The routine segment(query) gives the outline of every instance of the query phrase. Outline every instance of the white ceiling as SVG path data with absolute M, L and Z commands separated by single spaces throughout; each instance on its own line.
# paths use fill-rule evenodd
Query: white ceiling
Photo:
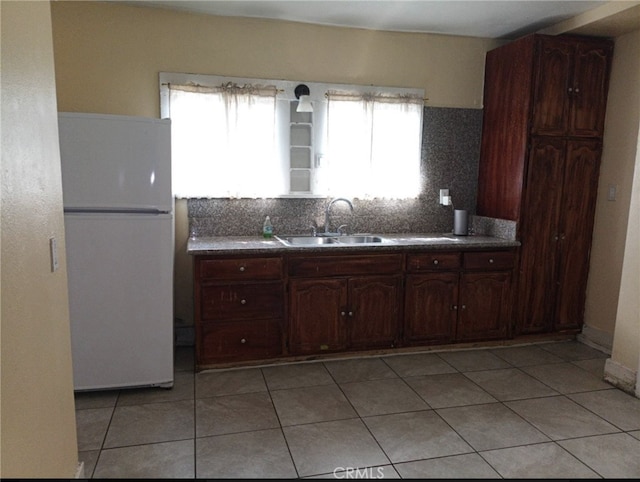
M 547 0 L 250 0 L 134 0 L 125 2 L 140 5 L 176 9 L 205 14 L 276 19 L 316 24 L 382 30 L 431 33 L 490 38 L 512 39 L 540 30 L 607 4 L 635 4 L 639 2 L 596 0 L 592 1 L 572 0 L 557 1 Z

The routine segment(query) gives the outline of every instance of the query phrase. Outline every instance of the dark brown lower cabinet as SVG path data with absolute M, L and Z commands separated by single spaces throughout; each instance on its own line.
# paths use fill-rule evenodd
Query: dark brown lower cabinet
M 432 256 L 427 260 L 409 262 L 409 269 L 416 272 L 428 271 L 421 274 L 411 274 L 407 276 L 405 292 L 405 322 L 404 339 L 407 344 L 437 344 L 506 338 L 510 335 L 511 309 L 511 280 L 515 257 L 514 252 L 481 252 L 477 253 L 464 253 L 462 260 L 459 254 L 426 255 L 416 255 L 423 259 L 427 256 Z
M 401 298 L 401 276 L 367 276 L 333 279 L 291 279 L 289 287 L 289 352 L 294 355 L 375 348 L 380 347 L 393 347 L 398 337 L 399 317 L 399 310 Z
M 198 368 L 240 362 L 296 356 L 308 356 L 351 351 L 394 348 L 403 345 L 420 345 L 500 339 L 510 335 L 511 279 L 515 254 L 513 250 L 498 251 L 445 251 L 410 253 L 399 252 L 319 255 L 246 256 L 196 256 L 194 263 L 196 334 L 196 364 Z

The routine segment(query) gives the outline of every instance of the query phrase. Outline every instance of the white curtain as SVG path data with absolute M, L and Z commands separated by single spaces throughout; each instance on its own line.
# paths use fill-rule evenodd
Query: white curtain
M 172 126 L 172 174 L 174 195 L 178 197 L 271 197 L 284 192 L 280 161 L 276 153 L 275 118 L 277 89 L 273 87 L 253 86 L 239 86 L 230 83 L 217 87 L 206 87 L 190 85 L 170 85 L 170 115 Z
M 420 192 L 420 166 L 423 99 L 412 96 L 398 96 L 375 94 L 353 94 L 331 91 L 327 93 L 328 102 L 327 141 L 327 160 L 319 181 L 330 194 L 368 199 L 377 198 L 416 198 Z

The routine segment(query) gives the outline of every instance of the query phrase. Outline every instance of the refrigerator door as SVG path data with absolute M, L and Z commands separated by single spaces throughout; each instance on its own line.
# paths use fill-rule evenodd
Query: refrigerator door
M 142 210 L 155 210 L 167 212 L 172 211 L 170 119 L 163 120 L 139 117 L 74 113 L 59 113 L 59 129 L 64 209 L 137 211 Z
M 65 213 L 65 226 L 74 381 L 74 390 L 85 390 L 148 386 L 173 386 L 173 218 L 171 214 L 148 215 L 142 214 L 85 214 Z

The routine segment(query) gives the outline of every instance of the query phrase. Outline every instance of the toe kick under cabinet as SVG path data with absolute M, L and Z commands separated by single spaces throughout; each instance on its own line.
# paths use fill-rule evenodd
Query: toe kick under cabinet
M 516 254 L 512 248 L 495 250 L 395 252 L 325 253 L 232 256 L 226 255 L 194 255 L 194 279 L 196 366 L 202 368 L 255 361 L 306 357 L 332 353 L 390 349 L 406 346 L 437 345 L 505 339 L 511 336 L 511 285 Z

